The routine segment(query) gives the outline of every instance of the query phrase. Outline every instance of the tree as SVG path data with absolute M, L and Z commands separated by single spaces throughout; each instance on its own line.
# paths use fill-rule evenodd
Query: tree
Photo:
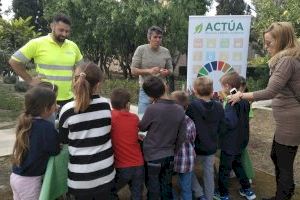
M 299 13 L 300 1 L 298 0 L 253 0 L 253 3 L 256 9 L 257 16 L 254 23 L 254 29 L 256 33 L 260 36 L 260 42 L 262 39 L 262 34 L 263 32 L 271 23 L 279 21 L 287 21 L 292 23 L 299 38 L 300 34 L 300 11 Z
M 72 30 L 71 39 L 75 41 L 79 46 L 85 57 L 99 64 L 102 70 L 105 71 L 108 76 L 110 76 L 109 67 L 111 62 L 114 55 L 114 50 L 111 44 L 115 38 L 110 37 L 114 32 L 114 27 L 111 21 L 111 14 L 113 11 L 112 9 L 116 7 L 117 2 L 109 0 L 96 1 L 90 0 L 44 0 L 44 12 L 46 19 L 51 19 L 57 11 L 62 12 L 71 17 L 72 21 Z
M 48 31 L 47 26 L 47 22 L 43 17 L 43 12 L 42 1 L 38 0 L 13 0 L 12 4 L 13 10 L 13 11 L 15 14 L 14 18 L 17 19 L 20 17 L 21 17 L 24 19 L 28 17 L 32 17 L 31 25 L 34 26 L 35 26 L 35 30 L 40 32 L 44 32 L 44 33 Z
M 245 0 L 216 0 L 217 4 L 218 3 L 220 4 L 216 7 L 217 13 L 217 15 L 242 15 L 246 14 L 247 4 L 243 1 Z
M 117 1 L 105 0 L 99 1 L 85 0 L 43 0 L 45 18 L 49 19 L 53 13 L 59 10 L 62 11 L 74 19 L 72 26 L 72 37 L 76 43 L 78 43 L 84 55 L 95 62 L 109 75 L 109 66 L 113 60 L 118 60 L 122 69 L 125 78 L 131 77 L 130 65 L 133 54 L 138 45 L 148 43 L 146 35 L 149 27 L 153 25 L 157 25 L 163 28 L 164 34 L 163 45 L 167 47 L 175 58 L 174 61 L 176 63 L 179 54 L 186 53 L 187 46 L 188 16 L 198 14 L 203 15 L 206 11 L 212 0 L 171 0 L 167 1 L 147 0 L 127 0 Z
M 39 36 L 40 34 L 35 32 L 33 26 L 31 26 L 31 17 L 29 17 L 25 19 L 19 18 L 20 19 L 15 19 L 9 22 L 5 20 L 0 18 L 0 72 L 6 71 L 10 71 L 10 69 L 8 65 L 8 60 L 13 53 L 31 39 Z
M 115 33 L 118 33 L 116 45 L 118 50 L 118 55 L 125 76 L 130 75 L 130 69 L 131 59 L 135 49 L 139 45 L 148 42 L 146 37 L 147 29 L 153 25 L 157 25 L 163 28 L 164 32 L 163 45 L 169 49 L 173 60 L 174 65 L 176 65 L 180 55 L 186 53 L 187 49 L 188 25 L 188 19 L 189 15 L 203 15 L 206 11 L 211 2 L 211 1 L 200 0 L 196 1 L 179 0 L 165 1 L 143 1 L 130 0 L 126 1 L 121 1 L 118 7 L 120 10 L 116 9 L 114 14 L 117 14 L 113 18 L 113 24 L 116 29 Z
M 32 16 L 34 19 L 37 14 L 38 6 L 38 1 L 36 0 L 25 0 L 27 1 L 21 0 L 13 0 L 12 4 L 14 13 L 15 13 L 15 18 L 24 17 Z
M 0 18 L 2 18 L 2 5 L 1 0 L 0 1 Z

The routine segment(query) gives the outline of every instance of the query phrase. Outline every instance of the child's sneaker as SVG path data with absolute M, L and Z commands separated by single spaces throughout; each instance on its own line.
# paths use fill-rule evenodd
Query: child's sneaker
M 239 190 L 239 194 L 244 197 L 246 197 L 247 200 L 254 200 L 256 197 L 255 193 L 253 192 L 251 188 L 247 188 L 249 189 L 241 189 Z
M 230 200 L 229 196 L 227 195 L 222 196 L 217 192 L 215 192 L 213 198 L 215 200 Z

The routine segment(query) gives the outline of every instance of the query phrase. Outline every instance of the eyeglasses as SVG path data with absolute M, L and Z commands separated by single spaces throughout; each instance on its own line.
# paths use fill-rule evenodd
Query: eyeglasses
M 274 46 L 274 42 L 266 41 L 265 44 L 266 47 L 273 47 Z

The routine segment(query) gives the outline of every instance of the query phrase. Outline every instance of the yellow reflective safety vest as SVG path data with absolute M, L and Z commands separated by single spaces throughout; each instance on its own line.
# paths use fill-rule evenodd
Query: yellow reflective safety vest
M 61 46 L 55 42 L 52 38 L 51 34 L 48 35 L 31 40 L 12 55 L 12 59 L 25 64 L 33 59 L 36 67 L 36 71 L 43 81 L 47 81 L 57 85 L 58 87 L 58 91 L 57 100 L 60 101 L 68 100 L 74 97 L 71 88 L 73 71 L 75 66 L 83 62 L 82 55 L 78 47 L 75 43 L 71 41 L 66 39 Z

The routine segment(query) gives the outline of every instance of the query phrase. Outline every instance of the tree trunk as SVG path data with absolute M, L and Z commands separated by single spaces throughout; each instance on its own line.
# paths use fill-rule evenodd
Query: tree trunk
M 124 78 L 127 79 L 128 75 L 126 67 L 126 62 L 124 65 L 124 59 L 122 55 L 120 59 L 120 64 Z

